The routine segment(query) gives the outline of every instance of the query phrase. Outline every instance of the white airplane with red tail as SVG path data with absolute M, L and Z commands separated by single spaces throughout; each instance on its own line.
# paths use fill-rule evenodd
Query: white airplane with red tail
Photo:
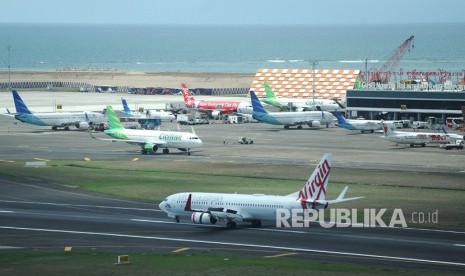
M 191 109 L 195 109 L 202 112 L 209 113 L 213 117 L 217 117 L 221 114 L 241 113 L 242 114 L 252 114 L 252 105 L 250 101 L 224 100 L 195 100 L 191 92 L 185 83 L 182 83 L 182 93 L 186 107 Z
M 285 196 L 281 196 L 257 194 L 240 194 L 187 192 L 170 195 L 159 204 L 160 209 L 167 213 L 168 217 L 174 218 L 176 222 L 179 222 L 181 217 L 190 217 L 191 221 L 196 224 L 215 224 L 219 221 L 224 221 L 229 229 L 236 228 L 236 222 L 251 222 L 253 227 L 261 227 L 262 220 L 276 220 L 276 214 L 278 209 L 286 209 L 291 212 L 294 209 L 302 210 L 305 209 L 321 209 L 326 208 L 331 204 L 353 200 L 361 198 L 362 197 L 348 198 L 344 198 L 349 186 L 345 187 L 337 198 L 333 200 L 326 200 L 325 198 L 328 186 L 328 180 L 331 168 L 332 158 L 332 154 L 325 154 L 305 184 L 300 191 Z

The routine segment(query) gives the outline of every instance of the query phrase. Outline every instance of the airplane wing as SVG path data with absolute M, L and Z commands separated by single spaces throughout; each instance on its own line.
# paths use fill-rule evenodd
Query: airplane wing
M 213 217 L 218 220 L 231 221 L 229 220 L 242 221 L 245 219 L 248 219 L 249 215 L 241 214 L 238 210 L 222 208 L 217 208 L 197 209 L 193 209 L 191 208 L 192 200 L 192 194 L 189 194 L 184 211 L 194 212 L 192 213 L 197 212 L 208 213 Z

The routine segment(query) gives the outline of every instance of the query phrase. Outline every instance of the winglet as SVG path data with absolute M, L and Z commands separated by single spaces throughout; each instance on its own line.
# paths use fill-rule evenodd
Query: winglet
M 192 194 L 189 194 L 186 204 L 185 208 L 183 209 L 186 211 L 191 211 L 192 209 L 191 210 L 192 198 Z

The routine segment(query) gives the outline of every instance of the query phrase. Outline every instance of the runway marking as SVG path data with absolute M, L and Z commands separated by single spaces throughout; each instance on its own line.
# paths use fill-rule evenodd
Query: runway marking
M 264 256 L 264 258 L 275 258 L 289 256 L 296 255 L 299 253 L 290 252 L 289 253 L 285 253 L 281 254 L 268 256 Z
M 183 247 L 185 248 L 180 248 L 173 251 L 171 252 L 173 253 L 177 253 L 185 251 L 191 249 L 187 247 Z
M 0 210 L 0 213 L 15 213 L 12 211 L 6 211 Z
M 454 244 L 454 246 L 463 247 L 465 247 L 465 244 Z
M 19 247 L 7 246 L 0 246 L 0 250 L 9 249 L 20 249 L 23 247 Z
M 172 238 L 153 236 L 132 235 L 111 233 L 78 231 L 55 229 L 27 228 L 22 227 L 0 226 L 0 229 L 20 230 L 29 231 L 72 234 L 100 236 L 118 237 L 153 240 L 183 242 L 192 243 L 207 244 L 229 246 L 245 247 L 249 248 L 253 247 L 258 248 L 291 251 L 307 252 L 325 254 L 354 257 L 355 257 L 390 260 L 392 261 L 423 263 L 437 265 L 456 266 L 465 267 L 465 263 L 454 262 L 433 260 L 413 258 L 381 255 L 368 254 L 348 252 L 312 249 L 308 248 L 297 248 L 281 246 L 241 243 L 223 242 L 204 240 L 197 240 L 178 238 Z
M 16 161 L 10 160 L 0 160 L 0 162 L 9 163 L 13 163 Z
M 93 205 L 88 205 L 72 204 L 58 203 L 38 202 L 22 201 L 4 200 L 0 200 L 0 202 L 11 203 L 29 204 L 46 205 L 56 206 L 73 207 L 81 207 L 98 208 L 111 209 L 130 210 L 143 211 L 147 211 L 162 212 L 162 210 L 152 209 L 137 208 L 127 207 L 107 206 Z
M 34 160 L 41 161 L 50 162 L 51 160 L 40 158 L 34 158 Z
M 87 157 L 85 157 L 84 160 L 89 162 L 90 160 L 91 162 L 91 159 Z
M 139 160 L 139 158 L 134 158 L 133 157 L 132 162 L 135 162 Z

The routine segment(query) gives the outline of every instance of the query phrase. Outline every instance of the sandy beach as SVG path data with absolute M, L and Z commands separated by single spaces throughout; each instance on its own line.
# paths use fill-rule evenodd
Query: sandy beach
M 176 88 L 180 87 L 181 82 L 185 82 L 192 88 L 249 88 L 254 78 L 254 74 L 231 73 L 193 73 L 171 72 L 152 73 L 138 72 L 104 71 L 11 71 L 10 76 L 11 82 L 34 82 L 45 81 L 84 82 L 93 85 L 106 85 L 123 86 L 146 87 L 161 87 Z M 0 71 L 0 83 L 8 83 L 8 71 Z

